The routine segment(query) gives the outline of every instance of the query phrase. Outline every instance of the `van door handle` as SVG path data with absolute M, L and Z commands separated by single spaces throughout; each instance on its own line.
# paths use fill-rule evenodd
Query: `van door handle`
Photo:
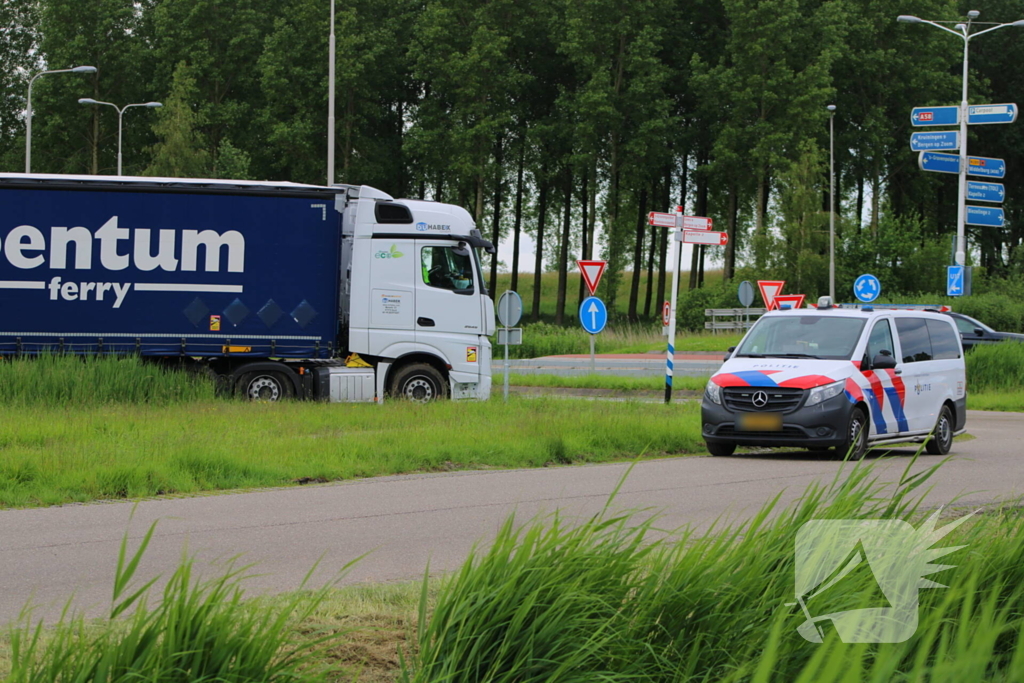
M 895 368 L 894 373 L 898 375 L 902 374 L 902 369 L 896 369 Z
M 424 317 L 419 317 L 417 320 L 417 325 L 425 327 L 434 327 L 435 323 L 433 319 L 428 318 Z

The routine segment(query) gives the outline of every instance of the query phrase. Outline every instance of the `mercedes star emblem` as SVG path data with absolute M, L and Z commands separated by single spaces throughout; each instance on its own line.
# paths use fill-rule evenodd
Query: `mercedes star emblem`
M 753 394 L 752 398 L 752 402 L 755 407 L 761 408 L 767 405 L 769 399 L 767 393 L 764 391 L 758 391 Z

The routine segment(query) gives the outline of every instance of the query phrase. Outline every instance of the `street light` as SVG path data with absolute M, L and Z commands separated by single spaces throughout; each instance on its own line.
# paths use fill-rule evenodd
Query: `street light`
M 33 111 L 31 102 L 32 92 L 32 87 L 35 79 L 43 75 L 61 73 L 95 73 L 99 70 L 93 66 L 78 66 L 69 69 L 53 70 L 44 71 L 36 74 L 31 78 L 28 87 L 26 115 L 26 144 L 25 167 L 25 173 L 31 173 L 31 146 L 32 124 Z
M 830 205 L 830 242 L 829 289 L 831 301 L 835 302 L 835 198 L 834 138 L 834 116 L 837 108 L 836 105 L 828 105 L 827 108 L 830 113 Z
M 110 106 L 117 110 L 119 115 L 118 126 L 118 142 L 117 173 L 118 177 L 122 175 L 122 130 L 123 112 L 130 108 L 136 107 L 159 108 L 163 106 L 160 102 L 137 103 L 127 105 L 122 108 L 118 108 L 115 104 L 108 102 L 98 101 L 91 98 L 80 98 L 77 103 L 87 105 L 105 105 Z
M 329 186 L 334 184 L 335 172 L 335 54 L 336 50 L 335 27 L 335 0 L 331 0 L 329 47 L 329 101 L 327 145 L 328 149 L 328 158 L 327 181 Z
M 910 15 L 901 15 L 896 18 L 899 23 L 928 24 L 963 39 L 962 98 L 960 106 L 960 136 L 957 228 L 957 242 L 955 258 L 956 264 L 961 266 L 965 265 L 965 231 L 966 197 L 968 90 L 968 49 L 971 39 L 1007 26 L 1024 27 L 1024 20 L 995 25 L 970 34 L 971 22 L 981 15 L 976 9 L 968 12 L 968 19 L 966 23 L 957 23 L 953 30 L 936 21 L 926 20 Z

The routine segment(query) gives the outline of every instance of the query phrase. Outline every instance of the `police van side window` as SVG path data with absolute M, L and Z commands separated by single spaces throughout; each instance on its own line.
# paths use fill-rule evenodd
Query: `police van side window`
M 887 351 L 889 355 L 894 356 L 894 347 L 890 325 L 888 320 L 883 319 L 878 321 L 872 330 L 868 343 L 866 353 L 869 362 L 883 351 Z
M 926 323 L 931 341 L 934 360 L 940 360 L 957 359 L 961 357 L 957 335 L 949 324 L 943 321 L 928 319 Z
M 925 319 L 919 318 L 896 318 L 897 333 L 899 337 L 903 356 L 901 360 L 905 363 L 928 361 L 933 359 L 933 353 L 932 344 Z

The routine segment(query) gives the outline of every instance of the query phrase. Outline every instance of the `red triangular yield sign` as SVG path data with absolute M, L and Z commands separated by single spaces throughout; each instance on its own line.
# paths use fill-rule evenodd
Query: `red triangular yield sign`
M 800 309 L 804 307 L 805 299 L 805 294 L 798 294 L 786 295 L 776 294 L 773 301 L 774 307 L 778 309 L 787 304 L 791 309 Z
M 774 299 L 777 295 L 781 294 L 786 281 L 756 281 L 760 290 L 762 298 L 765 304 L 766 310 L 773 310 L 776 306 Z
M 585 283 L 591 295 L 594 295 L 596 289 L 607 265 L 607 261 L 593 260 L 578 260 L 577 263 Z

